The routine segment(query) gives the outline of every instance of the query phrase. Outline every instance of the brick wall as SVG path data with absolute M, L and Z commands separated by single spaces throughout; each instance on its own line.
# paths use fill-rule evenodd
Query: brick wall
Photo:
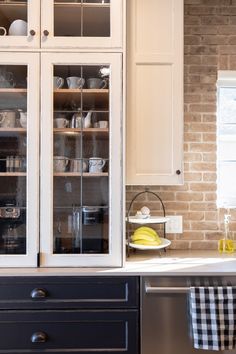
M 185 184 L 178 187 L 174 186 L 162 187 L 152 185 L 149 189 L 157 192 L 163 200 L 168 215 L 183 215 L 183 234 L 172 234 L 167 237 L 172 240 L 172 248 L 179 249 L 217 249 L 217 241 L 222 235 L 224 210 L 216 209 L 216 82 L 218 70 L 236 70 L 236 0 L 185 0 L 185 76 L 184 80 L 185 86 L 185 93 L 184 106 L 185 110 L 184 121 L 184 176 Z M 151 198 L 140 200 L 135 205 L 136 210 L 145 204 L 152 209 L 158 209 L 159 205 Z M 135 194 L 144 188 L 140 186 L 127 187 L 127 205 Z M 231 210 L 232 218 L 231 229 L 236 231 L 236 211 Z

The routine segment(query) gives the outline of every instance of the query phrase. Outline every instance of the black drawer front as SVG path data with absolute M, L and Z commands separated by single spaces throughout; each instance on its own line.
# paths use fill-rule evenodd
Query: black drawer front
M 106 354 L 110 352 L 115 353 L 137 354 L 139 352 L 137 340 L 138 338 L 138 330 L 137 326 L 138 320 L 138 310 L 119 310 L 109 311 L 96 310 L 84 311 L 80 310 L 60 311 L 35 311 L 4 311 L 0 312 L 0 353 L 35 353 L 74 353 L 93 353 L 97 352 Z
M 28 277 L 24 278 L 18 277 L 0 277 L 0 309 L 41 309 L 80 308 L 135 308 L 139 306 L 139 282 L 138 277 L 98 277 Z

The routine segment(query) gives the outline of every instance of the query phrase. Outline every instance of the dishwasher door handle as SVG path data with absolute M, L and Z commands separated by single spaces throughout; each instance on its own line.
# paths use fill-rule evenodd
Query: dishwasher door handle
M 147 284 L 145 286 L 145 290 L 146 294 L 154 294 L 171 293 L 187 293 L 190 289 L 190 287 L 153 287 Z

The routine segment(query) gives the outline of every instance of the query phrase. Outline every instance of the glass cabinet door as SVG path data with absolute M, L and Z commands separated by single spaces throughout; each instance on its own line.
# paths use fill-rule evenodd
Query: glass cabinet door
M 42 129 L 42 196 L 41 251 L 43 265 L 67 266 L 98 266 L 121 265 L 122 224 L 121 155 L 122 150 L 121 141 L 121 58 L 120 54 L 69 54 L 62 53 L 58 54 L 43 54 L 42 67 L 43 80 L 42 105 L 43 124 Z
M 29 47 L 34 48 L 39 47 L 40 39 L 40 32 L 39 28 L 40 24 L 40 0 L 0 0 L 0 48 L 19 47 Z
M 49 0 L 42 0 L 42 47 L 76 47 L 78 46 L 88 48 L 90 47 L 95 48 L 122 48 L 122 22 L 123 0 Z
M 11 53 L 1 53 L 0 62 L 0 182 L 0 266 L 37 266 L 38 220 L 38 120 L 38 82 L 39 58 L 37 54 L 31 54 L 15 53 L 13 57 Z

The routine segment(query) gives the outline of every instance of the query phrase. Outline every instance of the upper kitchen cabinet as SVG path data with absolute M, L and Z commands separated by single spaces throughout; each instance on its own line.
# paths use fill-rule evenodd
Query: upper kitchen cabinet
M 49 48 L 94 49 L 105 50 L 109 48 L 115 51 L 121 51 L 123 40 L 123 12 L 125 7 L 124 0 L 41 0 L 0 0 L 0 49 L 15 48 L 45 48 Z
M 76 1 L 68 0 L 42 0 L 42 15 L 41 19 L 42 23 L 41 27 L 42 35 L 41 44 L 43 48 L 69 48 L 102 49 L 113 48 L 117 50 L 122 48 L 123 5 L 123 0 L 81 0 Z
M 122 235 L 123 205 L 122 166 L 122 96 L 122 54 L 117 53 L 54 53 L 42 53 L 42 102 L 41 159 L 41 219 L 40 260 L 42 266 L 122 266 Z
M 171 185 L 183 183 L 182 162 L 183 128 L 183 0 L 129 0 L 127 3 L 128 19 L 127 70 L 127 185 Z
M 40 0 L 0 0 L 0 48 L 6 49 L 13 48 L 38 48 L 40 44 Z
M 38 196 L 39 192 L 39 157 L 39 146 L 38 142 L 39 132 L 39 55 L 36 53 L 13 53 L 1 53 L 0 58 L 0 266 L 37 266 L 39 222 L 39 200 Z

